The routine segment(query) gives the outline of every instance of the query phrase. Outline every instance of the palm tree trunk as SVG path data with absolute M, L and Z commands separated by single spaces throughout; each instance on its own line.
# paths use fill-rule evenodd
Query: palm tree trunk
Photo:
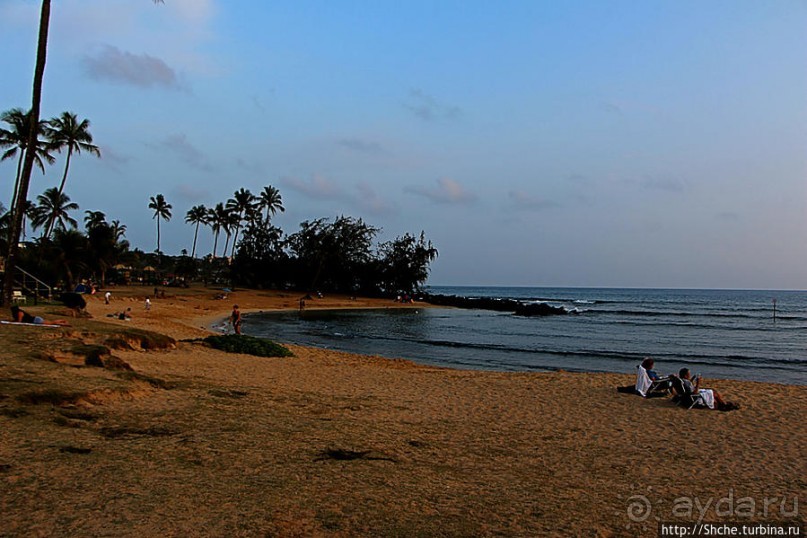
M 236 227 L 236 230 L 233 239 L 232 247 L 231 252 L 231 257 L 234 256 L 234 253 L 236 246 L 238 234 L 240 230 L 240 225 Z
M 52 216 L 48 221 L 48 222 L 42 237 L 46 239 L 49 239 L 51 233 L 54 226 L 55 220 L 55 216 Z
M 20 155 L 18 161 L 16 174 L 15 181 L 15 185 L 11 202 L 12 210 L 16 199 L 19 186 L 22 168 L 22 164 L 24 160 L 25 150 L 20 148 Z
M 59 188 L 59 195 L 63 194 L 63 191 L 66 181 L 67 176 L 72 153 L 72 145 L 68 150 L 65 167 L 62 179 Z
M 157 221 L 157 252 L 159 255 L 160 251 L 160 219 L 159 214 L 156 219 Z
M 216 231 L 214 234 L 214 240 L 213 257 L 215 260 L 216 256 L 217 244 L 219 236 L 219 231 Z
M 200 222 L 197 222 L 196 225 L 192 250 L 192 258 L 195 258 L 195 252 L 197 240 L 198 233 Z
M 27 196 L 34 162 L 38 131 L 44 73 L 47 55 L 47 48 L 51 0 L 42 0 L 42 4 L 39 28 L 37 55 L 32 94 L 32 105 L 30 113 L 30 129 L 28 135 L 27 147 L 33 150 L 26 152 L 18 193 L 13 206 L 19 209 L 13 213 L 11 237 L 7 259 L 2 298 L 7 305 L 11 303 L 15 270 L 19 253 L 19 239 L 21 234 L 23 210 Z
M 18 160 L 16 177 L 15 180 L 15 184 L 10 204 L 9 211 L 10 217 L 13 222 L 13 220 L 15 205 L 19 188 L 22 167 L 23 159 L 24 161 L 25 150 L 20 149 L 20 155 Z M 11 226 L 9 226 L 8 233 L 9 234 L 8 239 L 10 245 L 11 237 Z

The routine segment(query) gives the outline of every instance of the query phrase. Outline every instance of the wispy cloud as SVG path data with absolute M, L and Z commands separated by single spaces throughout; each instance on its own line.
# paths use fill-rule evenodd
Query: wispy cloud
M 209 198 L 210 192 L 206 189 L 194 185 L 186 184 L 178 184 L 172 191 L 173 197 L 178 198 L 186 202 L 195 203 Z
M 184 133 L 177 133 L 166 137 L 157 144 L 147 144 L 150 146 L 159 150 L 166 151 L 172 153 L 180 159 L 184 163 L 194 168 L 205 171 L 211 171 L 213 168 L 205 154 L 190 143 Z
M 458 182 L 450 178 L 441 178 L 436 181 L 436 187 L 414 186 L 409 186 L 404 189 L 405 192 L 421 196 L 426 198 L 434 203 L 447 204 L 465 204 L 473 202 L 477 198 L 474 194 L 468 191 Z
M 100 147 L 102 158 L 102 162 L 114 169 L 118 170 L 122 166 L 126 164 L 131 160 L 129 156 L 119 153 L 115 150 L 107 146 Z
M 384 199 L 366 182 L 361 182 L 356 185 L 357 195 L 356 203 L 360 209 L 372 215 L 387 215 L 391 213 L 397 213 L 397 208 Z
M 344 138 L 336 141 L 336 144 L 344 148 L 358 153 L 371 154 L 375 155 L 383 153 L 383 149 L 381 145 L 376 142 L 363 140 L 356 138 Z
M 687 187 L 686 183 L 680 179 L 668 177 L 660 177 L 646 176 L 639 182 L 642 188 L 650 190 L 657 190 L 678 193 L 683 193 Z
M 559 206 L 556 202 L 540 197 L 535 196 L 523 191 L 515 190 L 511 190 L 508 194 L 512 208 L 519 211 L 524 211 L 535 212 L 555 208 Z
M 88 55 L 83 58 L 82 64 L 87 75 L 96 80 L 102 80 L 131 85 L 143 88 L 159 87 L 176 90 L 183 89 L 175 71 L 162 60 L 147 54 L 137 55 L 119 49 L 110 45 L 106 45 L 93 56 Z
M 249 161 L 240 157 L 236 159 L 235 163 L 238 168 L 243 170 L 249 173 L 262 176 L 266 174 L 266 168 L 261 164 L 253 161 Z
M 337 183 L 319 174 L 315 174 L 311 178 L 307 180 L 295 177 L 286 177 L 281 179 L 281 183 L 287 187 L 300 193 L 310 198 L 322 200 L 333 199 L 337 199 L 344 196 L 344 191 Z
M 408 110 L 417 117 L 425 121 L 446 120 L 453 120 L 461 117 L 461 109 L 457 106 L 440 102 L 434 97 L 426 93 L 419 89 L 412 89 L 403 105 Z

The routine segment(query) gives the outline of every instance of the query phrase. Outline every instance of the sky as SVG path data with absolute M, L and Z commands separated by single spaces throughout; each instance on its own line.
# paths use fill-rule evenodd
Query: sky
M 380 241 L 423 230 L 439 251 L 428 283 L 435 285 L 467 285 L 807 289 L 807 0 L 568 0 L 485 1 L 175 0 L 54 0 L 41 114 L 48 119 L 69 110 L 88 120 L 102 159 L 85 154 L 73 158 L 65 192 L 80 206 L 79 222 L 86 210 L 99 210 L 126 224 L 130 244 L 148 252 L 156 249 L 156 226 L 148 199 L 161 192 L 173 207 L 173 219 L 161 227 L 161 248 L 170 255 L 191 248 L 194 229 L 183 218 L 193 205 L 225 202 L 241 186 L 257 193 L 268 184 L 280 189 L 286 211 L 273 219 L 288 234 L 304 220 L 350 214 L 382 229 Z M 39 4 L 36 0 L 0 0 L 0 110 L 30 107 Z M 58 155 L 57 163 L 32 179 L 30 198 L 59 183 L 65 155 Z M 9 206 L 16 162 L 0 162 L 0 201 Z M 200 230 L 198 252 L 212 252 L 212 233 Z

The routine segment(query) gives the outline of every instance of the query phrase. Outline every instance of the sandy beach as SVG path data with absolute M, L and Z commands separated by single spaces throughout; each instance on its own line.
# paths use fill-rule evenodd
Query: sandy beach
M 615 387 L 633 383 L 632 374 L 506 373 L 441 369 L 407 362 L 290 345 L 295 357 L 278 359 L 223 353 L 194 340 L 210 334 L 209 326 L 227 316 L 234 302 L 245 312 L 298 308 L 299 294 L 264 291 L 237 291 L 220 300 L 213 289 L 168 290 L 146 313 L 143 301 L 152 288 L 113 288 L 112 304 L 105 305 L 102 297 L 89 298 L 90 319 L 71 319 L 71 328 L 0 327 L 0 536 L 656 536 L 658 522 L 791 522 L 803 520 L 807 482 L 807 387 L 709 379 L 707 385 L 742 405 L 737 412 L 683 410 L 664 398 L 648 400 L 616 392 Z M 95 344 L 106 334 L 139 328 L 169 336 L 177 342 L 163 349 L 113 349 L 112 355 L 132 367 L 132 371 L 85 366 L 65 349 L 77 342 Z M 308 308 L 401 307 L 392 301 L 327 297 L 306 302 Z M 47 318 L 63 317 L 63 308 L 25 307 Z M 131 307 L 133 320 L 124 322 L 106 315 Z

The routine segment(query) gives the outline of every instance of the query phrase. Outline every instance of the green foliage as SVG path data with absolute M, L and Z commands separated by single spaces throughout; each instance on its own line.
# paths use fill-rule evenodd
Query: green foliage
M 416 238 L 408 233 L 380 246 L 381 260 L 381 270 L 384 289 L 389 293 L 418 291 L 428 278 L 428 266 L 439 254 L 430 241 L 425 240 L 425 233 L 421 232 L 420 238 Z
M 217 335 L 208 337 L 202 340 L 214 348 L 231 353 L 239 353 L 253 355 L 263 357 L 288 357 L 293 356 L 293 353 L 285 347 L 269 340 L 243 335 Z

